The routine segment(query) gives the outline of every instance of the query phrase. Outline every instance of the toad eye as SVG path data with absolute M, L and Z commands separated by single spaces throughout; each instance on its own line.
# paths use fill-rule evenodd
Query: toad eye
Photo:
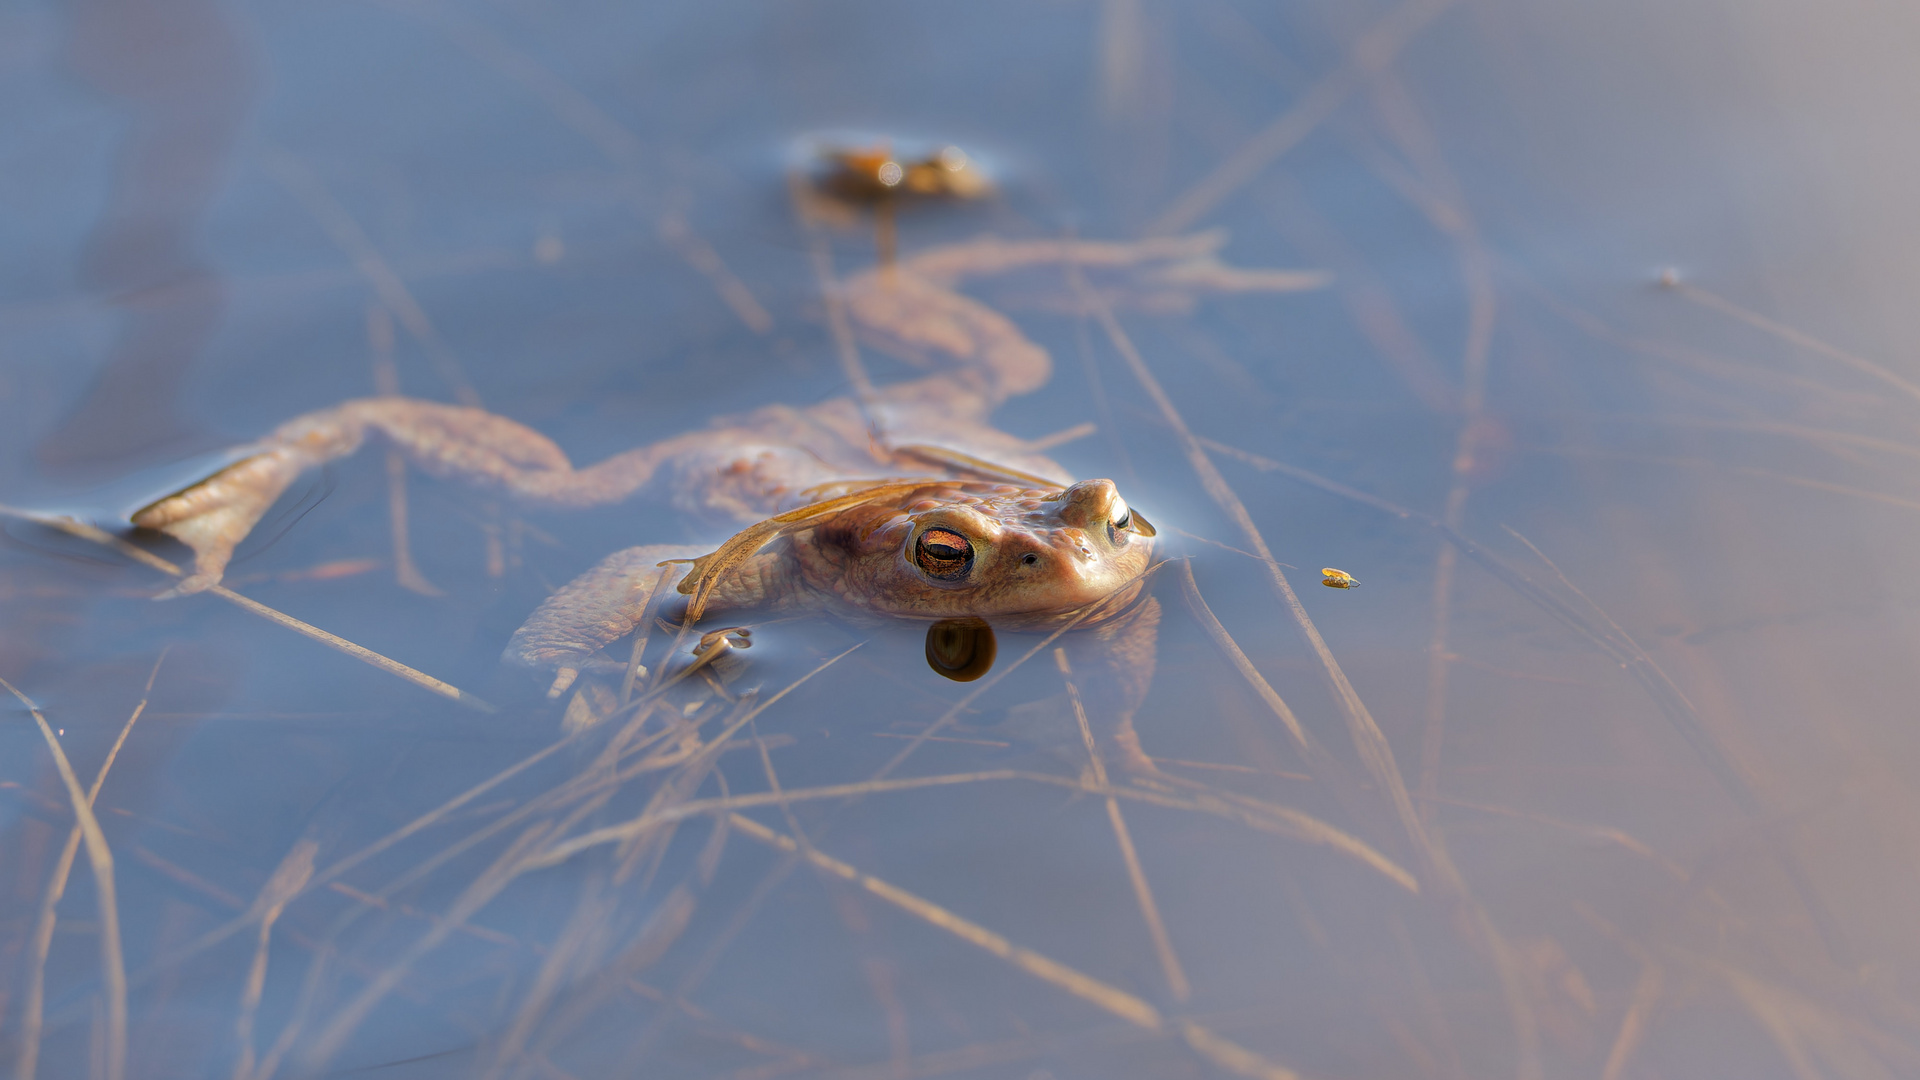
M 915 561 L 924 572 L 937 579 L 953 581 L 963 579 L 970 569 L 974 554 L 971 544 L 964 536 L 945 528 L 930 528 L 923 533 L 917 542 L 915 550 Z
M 1156 530 L 1144 517 L 1132 511 L 1123 500 L 1116 497 L 1109 510 L 1108 533 L 1110 542 L 1116 547 L 1127 544 L 1129 532 L 1146 537 L 1153 537 L 1157 535 Z

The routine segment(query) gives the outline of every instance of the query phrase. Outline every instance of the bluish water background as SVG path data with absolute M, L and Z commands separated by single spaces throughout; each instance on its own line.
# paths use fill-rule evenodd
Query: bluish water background
M 1319 125 L 1188 224 L 1225 230 L 1237 265 L 1330 268 L 1335 284 L 1314 294 L 1206 299 L 1189 315 L 1119 314 L 1196 433 L 1429 515 L 1445 515 L 1462 426 L 1478 433 L 1458 527 L 1512 570 L 1459 560 L 1448 594 L 1442 698 L 1434 685 L 1436 532 L 1219 452 L 1215 457 L 1378 724 L 1465 893 L 1410 898 L 1349 862 L 1215 818 L 1128 805 L 1128 819 L 1193 994 L 1182 1002 L 1161 973 L 1100 801 L 1049 788 L 989 783 L 795 810 L 825 852 L 1310 1076 L 1899 1076 L 1917 1072 L 1914 921 L 1915 481 L 1915 251 L 1913 16 L 1867 5 L 1454 5 L 1360 75 Z M 434 344 L 400 329 L 395 361 L 403 390 L 447 401 L 451 360 L 483 401 L 590 460 L 768 402 L 810 403 L 846 392 L 783 171 L 809 132 L 862 130 L 961 143 L 998 169 L 1003 194 L 985 204 L 902 216 L 904 251 L 976 234 L 1137 238 L 1258 132 L 1326 87 L 1389 8 L 1371 4 L 502 4 L 185 5 L 163 19 L 97 1 L 0 13 L 0 502 L 114 517 L 285 417 L 375 390 L 368 309 L 389 304 L 341 241 L 342 221 L 387 263 L 431 324 Z M 0 674 L 36 699 L 88 779 L 165 651 L 149 704 L 100 796 L 134 983 L 128 1076 L 232 1075 L 252 932 L 176 963 L 172 951 L 245 909 L 292 846 L 312 839 L 324 866 L 556 739 L 559 712 L 494 657 L 548 589 L 620 546 L 719 539 L 654 508 L 537 516 L 503 575 L 487 570 L 488 509 L 457 488 L 413 481 L 414 544 L 437 599 L 392 584 L 381 460 L 363 454 L 292 494 L 231 571 L 244 593 L 504 705 L 482 718 L 206 597 L 155 605 L 156 576 L 82 543 L 15 523 L 0 547 Z M 1221 1067 L 853 889 L 734 836 L 683 934 L 633 977 L 698 1011 L 619 993 L 499 1075 L 1204 1076 Z M 1320 665 L 1253 560 L 1180 534 L 1246 547 L 1104 337 L 1049 297 L 980 287 L 1055 355 L 1055 380 L 995 418 L 1031 438 L 1091 419 L 1103 430 L 1054 452 L 1078 476 L 1113 476 L 1182 557 L 1224 625 L 1322 743 L 1357 761 Z M 606 868 L 586 859 L 513 886 L 434 952 L 325 1063 L 289 1057 L 282 1075 L 386 1066 L 383 1075 L 485 1075 L 550 950 Z M 745 681 L 777 689 L 858 640 L 866 643 L 760 720 L 787 788 L 860 780 L 968 690 L 925 671 L 918 628 L 850 628 L 822 619 L 764 627 Z M 1306 768 L 1163 576 L 1159 678 L 1138 723 L 1149 754 L 1264 773 L 1166 766 L 1174 774 L 1316 813 L 1411 867 L 1418 860 L 1373 787 L 1288 779 Z M 301 982 L 351 895 L 319 891 L 281 916 L 255 1029 L 262 1052 L 297 1015 L 314 1031 L 473 882 L 500 845 L 452 861 L 338 942 L 336 972 L 303 1007 Z M 17 1055 L 29 935 L 70 814 L 36 727 L 9 705 L 0 752 L 0 1055 Z M 1001 681 L 961 719 L 970 743 L 929 744 L 909 773 L 1002 767 L 1079 774 L 1046 655 Z M 98 919 L 83 858 L 52 947 L 40 1076 L 100 1072 Z M 1515 573 L 1638 645 L 1758 801 L 1747 810 L 1632 673 L 1514 587 Z M 648 884 L 620 894 L 601 940 L 561 980 L 576 995 L 693 870 L 705 826 L 687 826 Z M 662 231 L 680 218 L 772 316 L 756 333 Z M 373 892 L 462 833 L 455 825 L 341 880 Z M 471 828 L 585 767 L 566 754 L 476 812 Z M 1462 405 L 1475 308 L 1490 313 L 1483 410 Z M 842 271 L 871 262 L 873 237 L 858 227 L 831 235 Z M 756 753 L 739 750 L 720 769 L 734 792 L 765 787 Z M 1314 584 L 1328 564 L 1366 583 L 1347 593 Z M 1841 949 L 1788 877 L 1800 865 Z M 358 559 L 382 564 L 344 577 L 297 574 Z

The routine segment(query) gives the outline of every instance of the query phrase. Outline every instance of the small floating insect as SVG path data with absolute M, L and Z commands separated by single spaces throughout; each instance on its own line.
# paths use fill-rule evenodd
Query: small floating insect
M 1321 572 L 1323 576 L 1322 584 L 1330 588 L 1349 589 L 1358 587 L 1361 583 L 1345 571 L 1333 568 L 1322 568 Z

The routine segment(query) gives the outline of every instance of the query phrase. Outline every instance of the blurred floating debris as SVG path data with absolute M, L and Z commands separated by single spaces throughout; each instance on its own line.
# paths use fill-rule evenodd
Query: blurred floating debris
M 1322 568 L 1322 584 L 1330 588 L 1347 589 L 1358 587 L 1361 583 L 1345 571 L 1333 568 Z
M 789 171 L 789 192 L 798 218 L 811 227 L 860 228 L 866 212 L 870 212 L 881 266 L 893 263 L 897 245 L 896 214 L 903 207 L 974 201 L 990 196 L 997 190 L 986 169 L 966 151 L 949 144 L 910 143 L 903 149 L 888 137 L 856 136 L 821 136 L 803 140 Z
M 811 180 L 818 194 L 846 203 L 867 205 L 900 199 L 967 201 L 989 196 L 995 188 L 983 169 L 961 148 L 947 144 L 919 154 L 896 153 L 890 139 L 863 146 L 822 146 L 816 153 L 817 162 Z
M 797 215 L 805 224 L 851 228 L 861 225 L 861 210 L 871 211 L 879 264 L 884 267 L 894 263 L 897 249 L 896 213 L 904 205 L 974 201 L 991 195 L 995 189 L 985 170 L 964 150 L 950 144 L 924 144 L 912 150 L 897 150 L 891 138 L 825 137 L 803 141 L 800 159 L 791 169 L 788 186 Z

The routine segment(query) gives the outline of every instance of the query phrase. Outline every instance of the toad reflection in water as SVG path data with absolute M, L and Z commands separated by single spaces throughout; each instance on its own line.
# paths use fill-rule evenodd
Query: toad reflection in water
M 649 544 L 614 553 L 551 596 L 513 636 L 504 653 L 508 662 L 556 672 L 554 694 L 586 671 L 620 672 L 627 666 L 600 651 L 642 622 L 657 591 L 675 584 L 684 610 L 661 609 L 693 624 L 709 613 L 825 609 L 859 618 L 890 617 L 936 622 L 941 637 L 972 642 L 947 677 L 977 677 L 992 660 L 978 628 L 1089 631 L 1070 638 L 1124 759 L 1145 767 L 1129 723 L 1151 680 L 1158 603 L 1140 598 L 1155 531 L 1106 478 L 1072 482 L 1059 465 L 987 422 L 997 405 L 1046 384 L 1050 357 L 1004 316 L 956 290 L 967 279 L 1048 265 L 1125 276 L 1124 288 L 1188 298 L 1205 291 L 1282 291 L 1318 285 L 1317 274 L 1230 268 L 1214 256 L 1223 238 L 1210 235 L 1129 243 L 979 240 L 939 247 L 847 281 L 837 298 L 862 336 L 884 350 L 934 368 L 925 377 L 804 408 L 773 405 L 576 469 L 551 439 L 512 420 L 473 408 L 402 398 L 357 399 L 287 421 L 258 442 L 238 449 L 238 462 L 133 514 L 135 525 L 168 534 L 194 550 L 194 570 L 171 594 L 193 593 L 218 583 L 238 542 L 303 471 L 355 452 L 372 433 L 426 472 L 537 508 L 584 508 L 658 493 L 678 511 L 713 525 L 749 525 L 716 550 Z M 941 620 L 965 620 L 969 635 Z

